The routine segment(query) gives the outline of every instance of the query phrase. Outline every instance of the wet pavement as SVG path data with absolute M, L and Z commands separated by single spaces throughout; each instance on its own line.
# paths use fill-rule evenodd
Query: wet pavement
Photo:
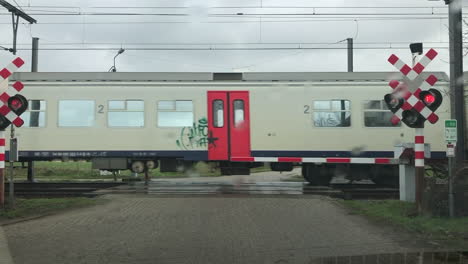
M 109 195 L 105 197 L 109 202 L 92 207 L 70 211 L 29 221 L 4 226 L 5 231 L 15 263 L 29 264 L 70 263 L 137 263 L 269 263 L 326 263 L 316 262 L 317 258 L 328 257 L 411 252 L 434 249 L 408 232 L 400 232 L 385 226 L 378 226 L 357 215 L 351 214 L 332 200 L 316 196 L 262 197 L 197 196 L 181 197 L 166 197 L 151 195 L 132 194 L 134 195 Z

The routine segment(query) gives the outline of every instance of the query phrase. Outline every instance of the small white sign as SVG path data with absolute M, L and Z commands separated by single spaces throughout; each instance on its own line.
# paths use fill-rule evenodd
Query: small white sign
M 446 150 L 447 157 L 455 157 L 455 146 L 450 144 L 448 145 L 447 146 L 447 152 Z

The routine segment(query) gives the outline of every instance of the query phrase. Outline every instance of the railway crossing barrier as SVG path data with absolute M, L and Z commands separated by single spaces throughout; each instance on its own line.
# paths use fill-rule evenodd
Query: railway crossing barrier
M 407 65 L 394 54 L 389 57 L 388 61 L 406 77 L 402 82 L 395 80 L 390 81 L 389 86 L 393 89 L 393 93 L 384 95 L 384 100 L 390 110 L 394 115 L 391 120 L 394 125 L 401 121 L 411 128 L 415 128 L 414 158 L 415 162 L 415 179 L 414 181 L 415 199 L 419 213 L 422 211 L 422 194 L 424 182 L 424 162 L 425 154 L 424 125 L 426 120 L 433 124 L 439 119 L 435 112 L 442 102 L 442 94 L 437 90 L 431 87 L 437 82 L 437 78 L 432 74 L 419 85 L 416 81 L 416 79 L 428 65 L 438 54 L 434 49 L 430 49 L 413 68 Z M 408 188 L 413 188 L 412 169 L 400 167 L 400 187 L 400 191 L 404 193 L 402 199 L 412 199 L 412 191 Z
M 0 70 L 0 85 L 5 88 L 0 93 L 0 208 L 4 207 L 5 201 L 4 193 L 5 193 L 4 187 L 5 177 L 4 169 L 5 167 L 5 144 L 6 140 L 5 135 L 5 129 L 12 124 L 17 127 L 21 127 L 24 123 L 23 119 L 19 116 L 28 108 L 28 102 L 26 98 L 18 93 L 25 87 L 22 83 L 18 81 L 11 85 L 11 87 L 8 86 L 8 78 L 25 63 L 19 56 L 4 68 Z M 13 178 L 11 172 L 10 185 L 10 202 L 12 202 L 13 192 Z M 14 138 L 14 134 L 11 132 L 11 139 L 10 143 L 17 142 Z M 13 161 L 15 155 L 10 155 L 10 161 Z

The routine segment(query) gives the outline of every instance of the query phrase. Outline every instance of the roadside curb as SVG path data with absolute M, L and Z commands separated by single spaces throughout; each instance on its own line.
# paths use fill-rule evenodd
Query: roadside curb
M 13 259 L 10 253 L 10 252 L 6 238 L 5 234 L 1 226 L 0 227 L 0 263 L 5 264 L 14 264 Z
M 56 214 L 53 211 L 52 213 L 48 213 L 37 215 L 22 218 L 7 220 L 0 220 L 0 229 L 2 226 L 6 226 L 16 224 L 22 222 L 24 222 L 33 220 Z

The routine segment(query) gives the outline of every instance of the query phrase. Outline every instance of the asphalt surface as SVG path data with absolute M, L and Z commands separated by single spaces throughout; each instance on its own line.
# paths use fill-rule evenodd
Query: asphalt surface
M 350 214 L 330 199 L 312 196 L 285 197 L 231 196 L 162 197 L 147 195 L 107 195 L 108 202 L 93 207 L 76 210 L 2 227 L 6 234 L 13 259 L 17 264 L 66 263 L 246 263 L 313 263 L 318 256 L 341 256 L 415 251 L 426 246 L 408 233 L 395 232 L 387 227 L 379 227 L 356 215 Z

